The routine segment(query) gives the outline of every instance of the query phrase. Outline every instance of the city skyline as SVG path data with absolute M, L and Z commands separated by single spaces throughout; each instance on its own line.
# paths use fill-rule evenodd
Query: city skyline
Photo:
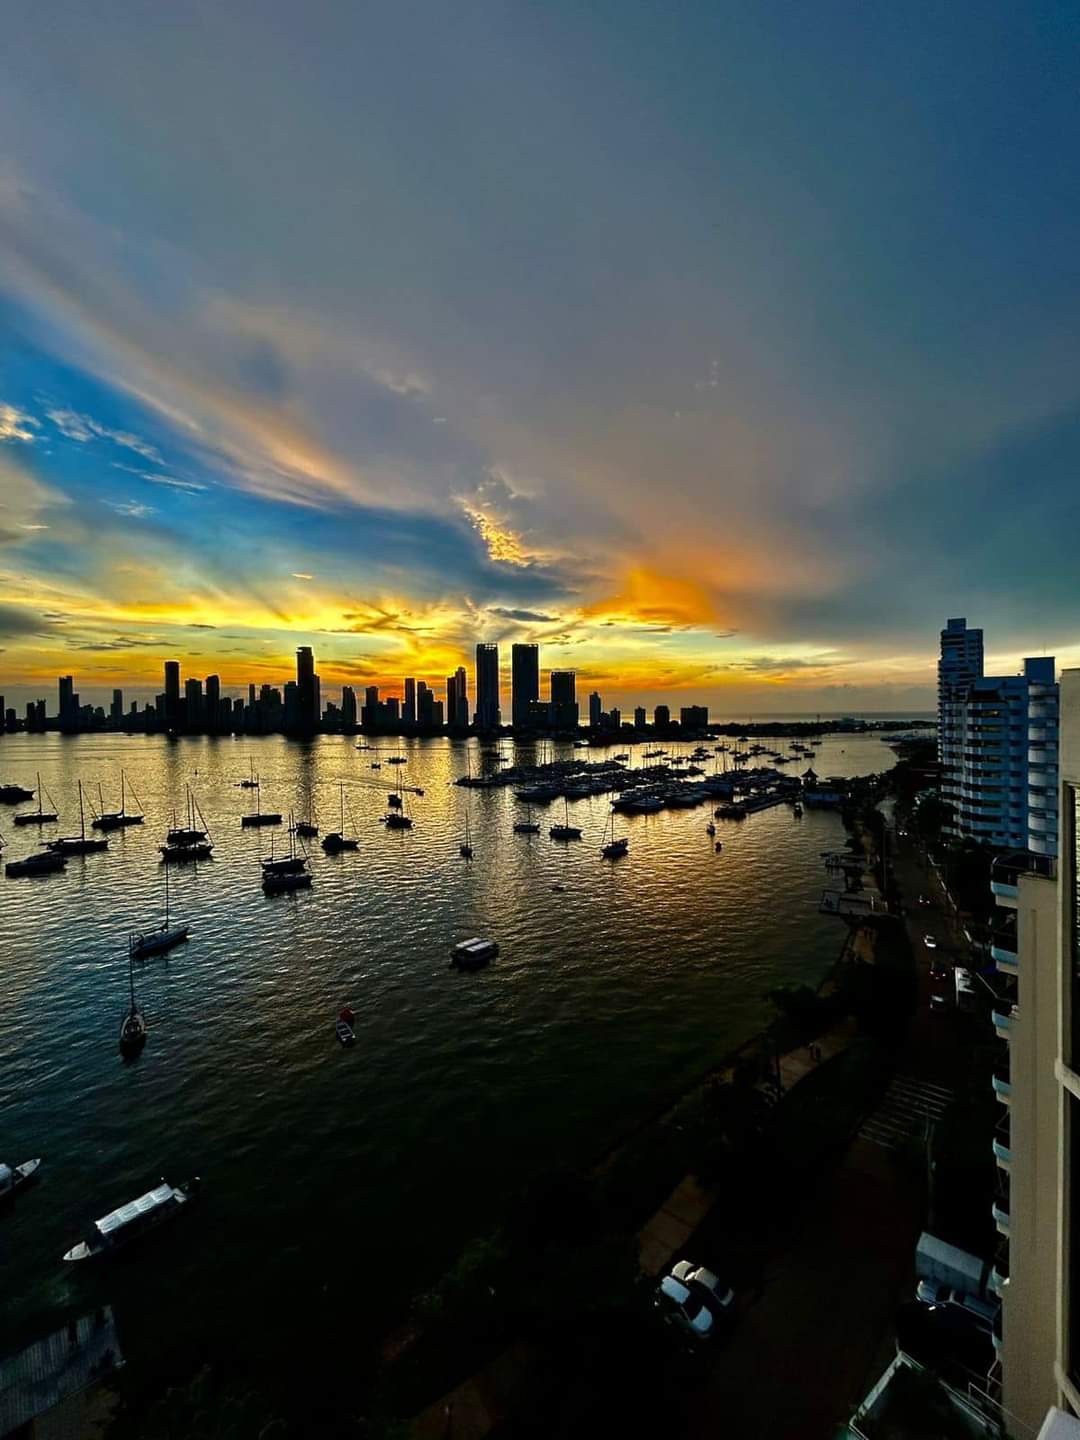
M 316 648 L 326 682 L 389 685 L 412 673 L 451 675 L 479 641 L 542 643 L 553 668 L 575 668 L 625 707 L 670 695 L 749 712 L 931 707 L 935 656 L 921 641 L 942 616 L 977 607 L 1000 649 L 988 662 L 997 674 L 1044 650 L 1077 664 L 1071 545 L 1076 463 L 1074 273 L 1076 203 L 1055 156 L 1077 113 L 1062 65 L 1062 18 L 1049 7 L 957 9 L 910 28 L 885 11 L 827 25 L 807 12 L 691 6 L 674 17 L 637 4 L 457 15 L 320 10 L 317 64 L 297 70 L 301 22 L 285 7 L 258 29 L 259 76 L 250 67 L 251 26 L 223 12 L 168 36 L 144 13 L 91 14 L 67 1 L 21 20 L 20 67 L 0 97 L 0 121 L 18 143 L 0 175 L 0 643 L 9 693 L 78 668 L 84 692 L 156 685 L 152 657 L 164 651 L 230 685 L 281 674 L 298 644 Z

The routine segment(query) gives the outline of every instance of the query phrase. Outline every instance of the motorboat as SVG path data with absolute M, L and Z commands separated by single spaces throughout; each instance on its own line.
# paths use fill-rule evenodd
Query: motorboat
M 0 785 L 0 803 L 17 804 L 34 799 L 34 792 L 16 784 Z
M 336 1035 L 340 1044 L 344 1047 L 352 1046 L 355 1042 L 354 1013 L 350 1007 L 346 1006 L 340 1011 L 335 1024 Z
M 111 1212 L 95 1222 L 87 1238 L 77 1243 L 62 1257 L 66 1262 L 80 1261 L 113 1251 L 150 1230 L 184 1212 L 199 1191 L 200 1180 L 195 1178 L 175 1187 L 164 1181 L 154 1189 Z
M 64 869 L 68 859 L 63 853 L 47 850 L 26 857 L 20 860 L 10 861 L 5 864 L 5 873 L 11 877 L 45 875 Z
M 58 815 L 55 811 L 55 806 L 50 795 L 50 804 L 54 806 L 52 811 L 46 812 L 43 807 L 42 797 L 45 792 L 41 784 L 39 773 L 37 779 L 38 810 L 16 814 L 13 818 L 17 827 L 55 823 L 58 819 Z
M 450 950 L 450 963 L 457 968 L 467 970 L 482 968 L 497 957 L 499 952 L 497 942 L 474 937 L 456 944 Z
M 40 1158 L 34 1158 L 13 1167 L 0 1162 L 0 1204 L 11 1200 L 19 1191 L 33 1183 L 42 1162 Z

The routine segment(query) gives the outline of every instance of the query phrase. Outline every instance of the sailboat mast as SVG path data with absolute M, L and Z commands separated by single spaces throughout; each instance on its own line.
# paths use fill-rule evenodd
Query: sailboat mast
M 164 865 L 165 877 L 165 929 L 168 930 L 169 922 L 169 865 Z
M 83 796 L 83 786 L 82 788 L 81 778 L 78 782 L 79 803 L 80 813 L 80 830 L 81 838 L 85 841 L 85 826 Z
M 40 776 L 40 772 L 37 772 L 36 776 L 38 797 L 38 812 L 39 818 L 43 814 L 42 803 L 42 792 Z
M 125 815 L 126 811 L 125 786 L 125 773 L 123 769 L 121 771 L 121 816 Z

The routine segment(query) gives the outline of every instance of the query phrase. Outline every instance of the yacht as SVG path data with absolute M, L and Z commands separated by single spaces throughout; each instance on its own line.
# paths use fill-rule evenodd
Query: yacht
M 197 1177 L 175 1187 L 164 1181 L 156 1188 L 108 1214 L 95 1222 L 87 1238 L 77 1243 L 62 1257 L 66 1261 L 80 1261 L 112 1251 L 183 1212 L 198 1193 L 200 1182 Z
M 85 818 L 82 781 L 78 781 L 79 797 L 80 832 L 78 836 L 64 837 L 48 843 L 48 848 L 61 855 L 77 855 L 101 851 L 108 848 L 108 839 L 87 837 L 85 833 Z
M 107 813 L 103 812 L 92 820 L 92 828 L 107 831 L 133 825 L 140 825 L 144 823 L 142 808 L 137 796 L 135 798 L 139 808 L 138 813 L 129 813 L 126 809 L 126 778 L 123 770 L 121 770 L 121 806 L 119 811 Z
M 149 956 L 166 952 L 188 939 L 190 932 L 189 925 L 170 926 L 169 901 L 169 869 L 167 865 L 164 870 L 165 884 L 165 905 L 163 922 L 158 928 L 142 934 L 129 936 L 129 952 L 133 958 L 143 959 Z
M 458 943 L 450 949 L 450 964 L 460 969 L 475 969 L 480 968 L 496 958 L 499 952 L 497 942 L 475 937 Z
M 42 1162 L 40 1158 L 34 1158 L 13 1167 L 0 1162 L 0 1204 L 11 1199 L 21 1189 L 32 1183 Z
M 49 813 L 43 810 L 42 795 L 47 793 L 41 785 L 40 774 L 37 774 L 38 809 L 34 811 L 19 813 L 14 816 L 14 824 L 18 827 L 35 824 L 39 825 L 53 823 L 58 820 L 58 815 L 55 811 L 55 803 L 49 795 L 50 804 L 54 807 Z
M 44 875 L 65 869 L 67 861 L 66 856 L 62 853 L 46 850 L 26 857 L 20 860 L 6 862 L 5 873 L 11 877 Z

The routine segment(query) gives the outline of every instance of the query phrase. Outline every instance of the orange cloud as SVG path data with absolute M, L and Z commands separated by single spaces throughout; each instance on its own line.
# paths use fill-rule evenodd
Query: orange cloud
M 594 604 L 583 611 L 583 618 L 607 624 L 636 624 L 679 626 L 714 625 L 720 622 L 715 603 L 707 588 L 699 583 L 666 575 L 639 565 L 628 571 L 617 594 Z

